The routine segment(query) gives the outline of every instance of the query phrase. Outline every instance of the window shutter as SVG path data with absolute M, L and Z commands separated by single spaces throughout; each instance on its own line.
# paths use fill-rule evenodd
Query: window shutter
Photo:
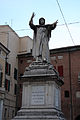
M 11 68 L 11 64 L 9 64 L 9 69 L 8 74 L 10 75 Z
M 10 91 L 10 80 L 8 80 L 8 91 Z
M 17 70 L 18 69 L 14 68 L 14 79 L 17 80 Z
M 6 78 L 5 83 L 5 89 L 8 90 L 8 80 Z
M 69 96 L 69 91 L 67 89 L 65 92 L 64 90 L 64 94 L 67 99 Z
M 8 92 L 10 91 L 10 80 L 7 80 L 6 78 L 5 83 L 5 89 L 9 91 Z
M 56 69 L 56 66 L 53 67 Z
M 78 82 L 80 82 L 80 71 L 78 74 Z
M 6 61 L 6 66 L 5 71 L 7 75 L 10 75 L 11 65 L 7 62 Z
M 60 78 L 61 77 L 63 77 L 63 66 L 61 65 L 62 66 L 58 66 L 58 70 Z
M 2 87 L 2 78 L 3 74 L 4 73 L 0 72 L 0 87 Z
M 5 71 L 7 75 L 8 73 L 8 63 L 6 61 L 6 66 Z
M 17 92 L 17 84 L 15 84 L 14 92 L 15 96 Z

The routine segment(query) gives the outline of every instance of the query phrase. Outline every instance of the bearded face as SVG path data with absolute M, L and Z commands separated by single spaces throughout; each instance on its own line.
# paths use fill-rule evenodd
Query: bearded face
M 39 21 L 39 22 L 40 25 L 44 25 L 45 23 L 45 19 L 44 18 L 40 18 Z

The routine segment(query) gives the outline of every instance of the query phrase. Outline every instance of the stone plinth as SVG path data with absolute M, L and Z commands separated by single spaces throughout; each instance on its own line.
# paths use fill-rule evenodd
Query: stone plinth
M 64 82 L 60 79 L 58 74 L 51 64 L 48 64 L 44 62 L 33 62 L 25 71 L 23 77 L 22 75 L 23 86 L 22 101 L 22 105 L 21 110 L 18 111 L 17 115 L 13 120 L 45 120 L 64 120 L 63 113 L 61 111 L 61 94 L 60 90 L 63 83 Z

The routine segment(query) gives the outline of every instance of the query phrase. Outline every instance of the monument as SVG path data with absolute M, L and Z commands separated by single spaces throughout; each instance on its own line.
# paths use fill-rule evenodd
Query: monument
M 51 31 L 56 28 L 57 22 L 57 21 L 52 24 L 49 24 L 45 25 L 45 20 L 44 18 L 40 18 L 39 21 L 39 25 L 34 25 L 33 22 L 34 13 L 33 13 L 30 20 L 29 24 L 31 28 L 34 32 L 33 45 L 32 54 L 35 59 L 29 66 L 30 67 L 26 67 L 24 74 L 21 78 L 21 79 L 23 82 L 22 102 L 22 106 L 20 110 L 17 112 L 17 116 L 12 120 L 64 120 L 64 116 L 62 112 L 61 111 L 61 86 L 63 85 L 63 81 L 60 78 L 58 73 L 54 68 L 52 64 L 50 62 L 50 58 L 49 51 L 48 42 L 51 36 Z

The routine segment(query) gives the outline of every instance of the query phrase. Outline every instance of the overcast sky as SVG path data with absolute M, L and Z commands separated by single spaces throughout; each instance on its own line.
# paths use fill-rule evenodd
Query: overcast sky
M 0 0 L 0 25 L 4 25 L 6 24 L 11 25 L 9 26 L 13 28 L 12 29 L 16 31 L 16 33 L 20 36 L 31 36 L 29 37 L 33 38 L 33 32 L 30 28 L 29 25 L 29 21 L 33 11 L 36 15 L 34 19 L 34 24 L 38 24 L 38 21 L 40 17 L 44 17 L 46 21 L 46 24 L 49 24 L 55 22 L 57 20 L 58 20 L 58 24 L 55 30 L 52 31 L 52 35 L 49 43 L 50 49 L 55 48 L 63 47 L 67 46 L 80 45 L 80 10 L 80 0 L 58 0 L 60 6 L 67 24 L 70 23 L 75 23 L 76 24 L 69 24 L 68 27 L 70 32 L 73 39 L 73 42 L 68 32 L 66 25 L 62 25 L 65 24 L 63 18 L 56 0 Z M 79 22 L 77 23 L 74 22 Z

